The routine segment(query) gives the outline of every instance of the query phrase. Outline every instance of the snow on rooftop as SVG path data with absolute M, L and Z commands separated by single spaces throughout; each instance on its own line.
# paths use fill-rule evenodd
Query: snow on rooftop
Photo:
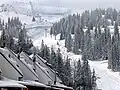
M 45 84 L 39 83 L 39 82 L 31 81 L 32 80 L 16 81 L 16 80 L 12 80 L 4 77 L 4 79 L 1 81 L 0 86 L 2 86 L 2 84 L 1 83 L 3 82 L 3 83 L 6 83 L 6 85 L 10 86 L 10 85 L 12 86 L 16 84 L 18 86 L 20 84 L 20 85 L 25 87 L 27 84 L 28 86 L 38 86 L 38 87 L 50 87 L 46 85 Z M 11 83 L 11 84 L 8 84 Z M 14 84 L 12 85 L 12 84 Z M 25 85 L 25 86 L 24 85 Z
M 52 86 L 54 86 L 60 88 L 72 89 L 73 90 L 73 88 L 71 87 L 69 87 L 59 83 L 55 83 L 57 84 Z
M 23 75 L 21 70 L 19 69 L 17 61 L 11 56 L 7 48 L 6 47 L 4 48 L 0 48 L 0 51 L 7 59 L 14 67 L 15 69 L 16 67 L 16 71 L 17 70 Z
M 21 84 L 10 81 L 0 81 L 0 87 L 16 87 L 21 88 L 25 88 L 27 87 Z
M 38 82 L 27 80 L 23 82 L 27 82 L 33 84 L 34 86 L 43 87 L 50 87 L 46 85 Z
M 25 58 L 24 59 L 23 57 L 19 59 L 24 63 L 27 68 L 29 68 L 29 69 L 38 79 L 38 76 L 33 69 L 33 65 L 30 64 L 25 61 Z

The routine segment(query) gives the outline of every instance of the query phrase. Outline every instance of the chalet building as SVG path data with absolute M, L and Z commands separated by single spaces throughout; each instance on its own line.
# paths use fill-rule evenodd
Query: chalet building
M 36 73 L 37 73 L 40 79 L 40 82 L 46 84 L 53 84 L 55 80 L 55 71 L 52 70 L 46 63 L 46 61 L 37 55 L 35 55 L 36 61 L 34 66 L 33 59 L 33 57 L 30 58 L 26 53 L 22 52 L 21 54 L 22 55 L 20 56 L 25 58 L 27 63 L 33 64 L 34 68 L 36 69 Z M 62 82 L 59 78 L 58 76 L 56 77 L 57 79 L 56 78 L 57 82 L 60 82 L 58 83 Z
M 46 61 L 39 56 L 38 55 L 34 55 L 34 57 L 29 57 L 26 53 L 22 52 L 19 55 L 19 59 L 18 57 L 13 51 L 7 48 L 0 48 L 0 69 L 2 73 L 2 75 L 0 72 L 0 76 L 5 76 L 5 77 L 10 79 L 10 81 L 4 81 L 0 80 L 0 82 L 7 82 L 6 84 L 9 84 L 11 85 L 8 85 L 3 86 L 4 84 L 5 83 L 1 84 L 0 89 L 3 90 L 72 90 L 72 88 L 65 86 L 59 83 L 63 82 L 59 79 L 59 78 L 55 72 Z M 54 85 L 55 78 L 56 76 L 56 85 Z M 15 84 L 17 84 L 17 87 L 15 87 Z M 10 83 L 8 82 L 13 82 L 11 84 Z M 21 84 L 21 88 L 20 86 Z

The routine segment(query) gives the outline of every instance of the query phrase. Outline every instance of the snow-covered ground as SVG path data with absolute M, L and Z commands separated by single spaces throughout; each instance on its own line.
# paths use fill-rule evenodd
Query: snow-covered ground
M 97 77 L 99 77 L 97 80 L 98 89 L 107 90 L 120 90 L 120 76 L 119 72 L 112 72 L 111 70 L 107 69 L 108 63 L 108 61 L 89 61 L 89 62 L 91 69 L 94 68 L 96 72 Z
M 0 12 L 0 17 L 2 21 L 3 19 L 6 23 L 8 19 L 8 17 L 12 18 L 13 17 L 19 17 L 22 22 L 22 23 L 31 24 L 32 22 L 32 17 L 30 16 L 25 15 L 21 14 L 16 14 L 18 13 L 12 11 L 10 12 Z
M 44 44 L 45 44 L 49 47 L 51 48 L 53 45 L 53 47 L 56 52 L 59 47 L 61 51 L 61 55 L 62 54 L 64 59 L 68 58 L 66 57 L 68 56 L 71 60 L 71 64 L 73 65 L 75 60 L 75 62 L 78 61 L 80 58 L 81 60 L 81 55 L 76 55 L 71 52 L 68 53 L 66 48 L 65 47 L 65 40 L 59 40 L 60 35 L 58 35 L 57 34 L 56 39 L 55 41 L 55 37 L 50 35 L 48 31 L 46 36 L 45 33 L 44 31 L 44 33 L 40 34 L 42 33 L 38 34 L 38 38 L 37 36 L 34 36 L 33 40 L 34 42 L 33 43 L 36 47 L 40 48 L 41 46 L 41 41 L 44 40 Z

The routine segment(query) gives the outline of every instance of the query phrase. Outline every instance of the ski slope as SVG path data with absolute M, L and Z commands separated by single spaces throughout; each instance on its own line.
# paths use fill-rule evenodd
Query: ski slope
M 120 90 L 120 77 L 119 72 L 112 72 L 111 70 L 107 69 L 108 63 L 108 61 L 89 61 L 89 62 L 91 69 L 94 68 L 96 72 L 97 77 L 99 77 L 97 80 L 98 89 L 107 90 Z

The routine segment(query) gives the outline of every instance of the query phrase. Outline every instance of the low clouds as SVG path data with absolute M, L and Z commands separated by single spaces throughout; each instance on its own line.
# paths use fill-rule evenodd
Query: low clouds
M 22 1 L 27 2 L 31 1 L 34 2 L 38 2 L 45 5 L 54 6 L 65 7 L 75 9 L 84 9 L 82 8 L 86 9 L 90 9 L 98 7 L 106 7 L 104 8 L 109 7 L 120 8 L 120 7 L 119 3 L 120 5 L 120 0 L 0 0 L 0 4 L 6 3 L 7 2 L 16 1 L 20 1 L 24 2 Z

